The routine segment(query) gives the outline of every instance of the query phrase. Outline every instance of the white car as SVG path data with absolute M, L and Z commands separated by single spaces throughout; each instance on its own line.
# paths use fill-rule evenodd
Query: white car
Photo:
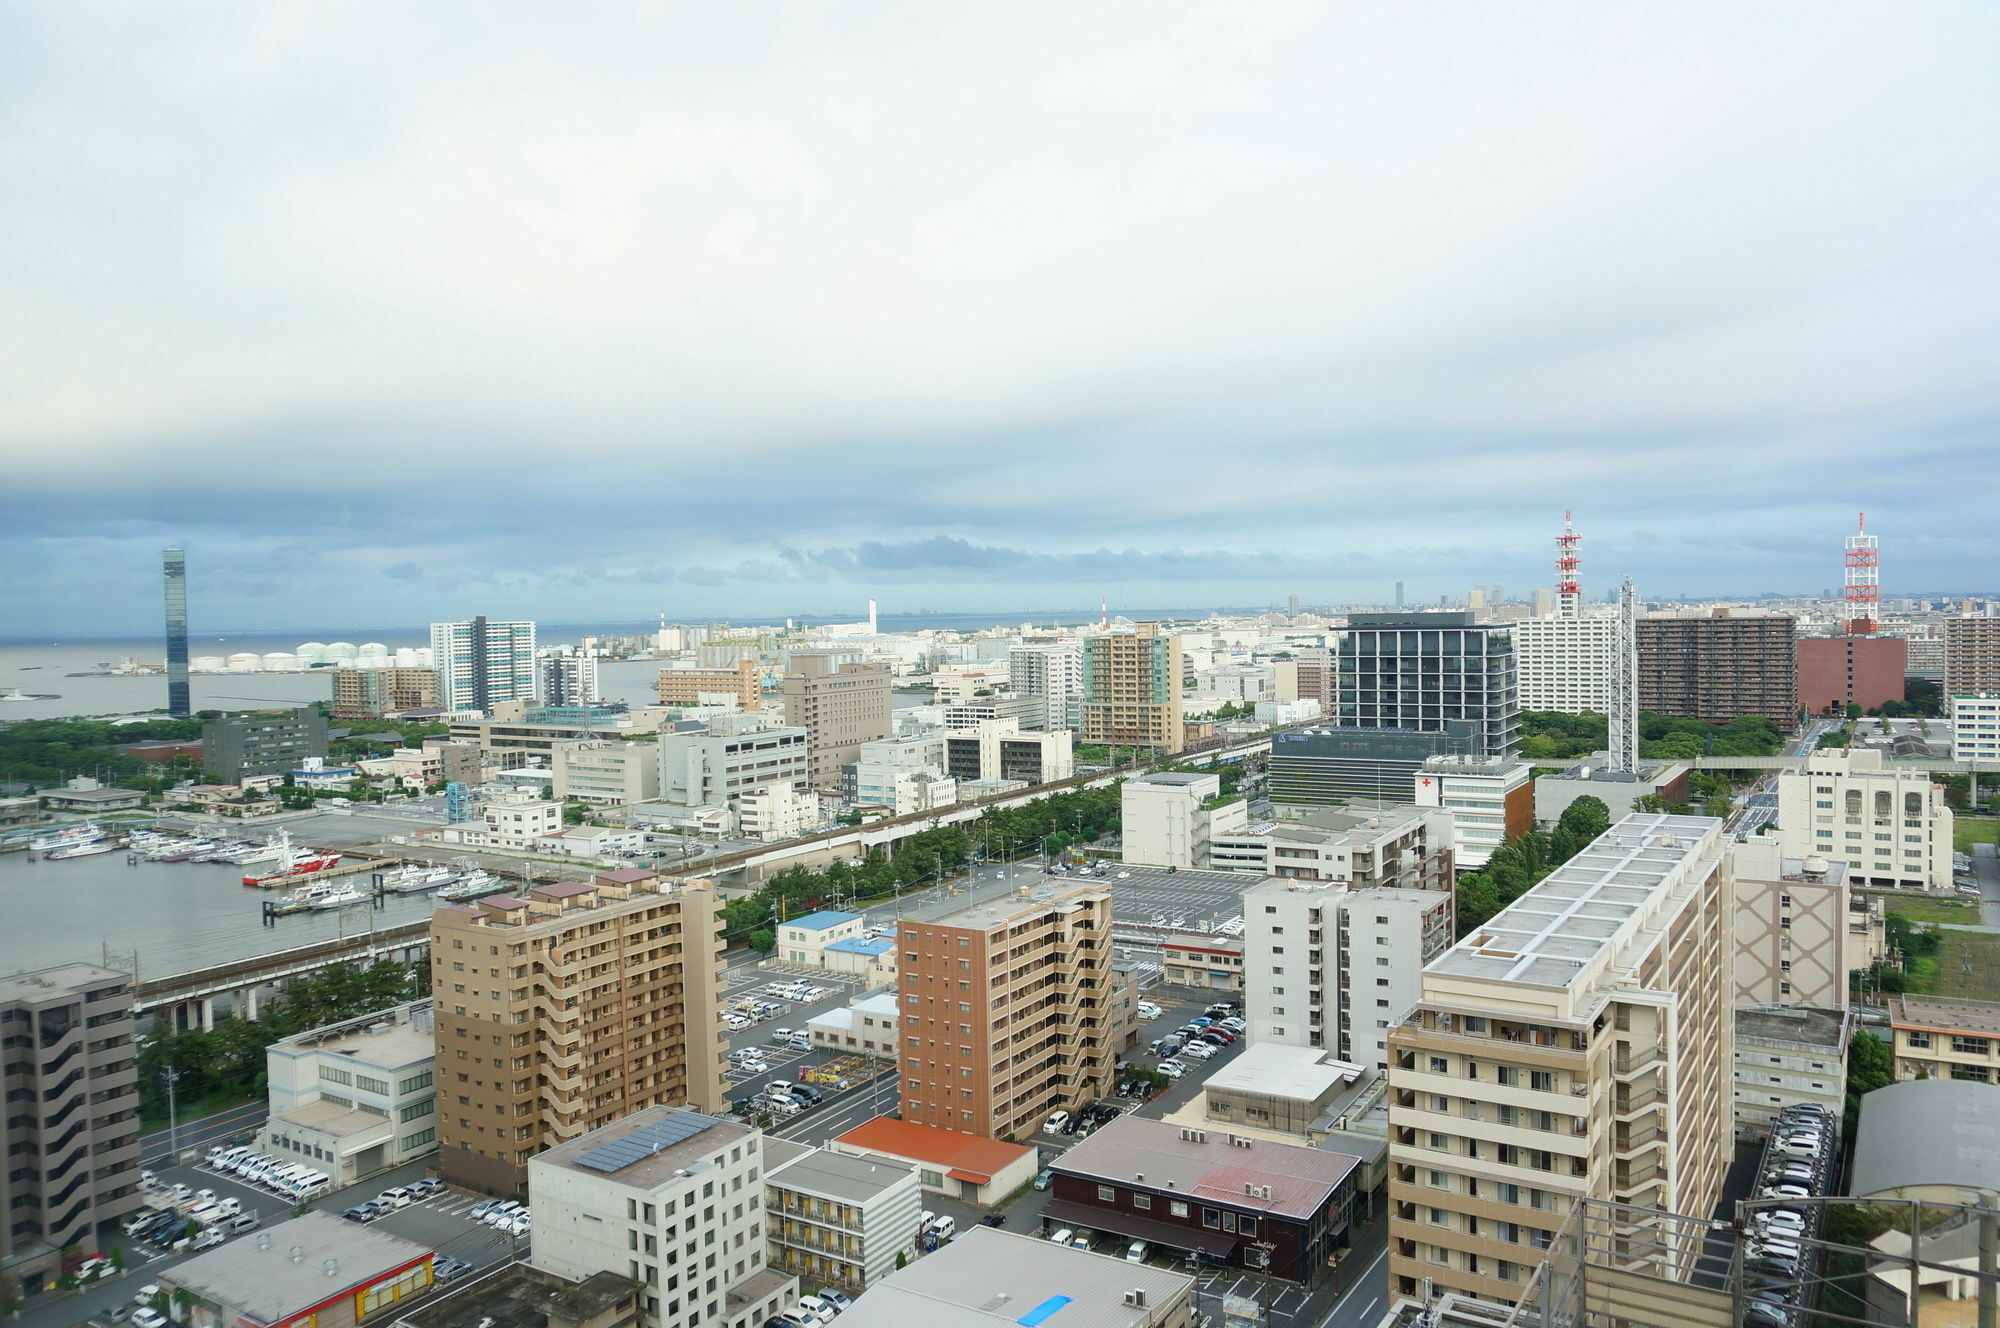
M 1166 1075 L 1171 1079 L 1177 1079 L 1185 1074 L 1188 1068 L 1185 1064 L 1177 1060 L 1169 1060 L 1159 1063 L 1158 1071 Z
M 1187 1045 L 1180 1054 L 1198 1059 L 1205 1060 L 1217 1053 L 1213 1044 L 1202 1041 L 1195 1041 Z
M 131 1323 L 137 1328 L 169 1328 L 169 1320 L 157 1311 L 149 1307 L 143 1307 L 136 1310 L 132 1316 Z

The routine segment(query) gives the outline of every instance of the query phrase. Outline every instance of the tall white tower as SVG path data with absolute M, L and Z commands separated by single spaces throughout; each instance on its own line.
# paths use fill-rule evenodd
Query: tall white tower
M 1610 652 L 1608 737 L 1609 769 L 1636 774 L 1638 767 L 1638 695 L 1636 632 L 1636 593 L 1631 578 L 1626 577 L 1619 588 L 1618 610 Z
M 876 600 L 870 599 L 868 603 L 868 628 L 870 636 L 879 634 L 878 625 L 878 608 Z

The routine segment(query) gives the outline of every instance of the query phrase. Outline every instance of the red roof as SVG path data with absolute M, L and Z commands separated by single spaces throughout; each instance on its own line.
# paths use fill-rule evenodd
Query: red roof
M 960 1178 L 984 1184 L 1011 1164 L 1034 1152 L 1032 1148 L 931 1126 L 879 1116 L 834 1139 L 834 1143 L 926 1163 Z

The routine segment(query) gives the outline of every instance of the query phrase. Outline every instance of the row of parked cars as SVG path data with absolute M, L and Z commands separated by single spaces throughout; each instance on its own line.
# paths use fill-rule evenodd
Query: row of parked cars
M 1755 1328 L 1793 1328 L 1806 1316 L 1802 1287 L 1811 1256 L 1806 1242 L 1816 1217 L 1815 1205 L 1777 1203 L 1755 1209 L 1750 1216 L 1743 1271 L 1746 1288 L 1744 1323 Z M 1802 1104 L 1784 1108 L 1776 1120 L 1760 1169 L 1755 1196 L 1761 1200 L 1808 1200 L 1827 1193 L 1837 1153 L 1832 1114 L 1818 1105 Z
M 824 1290 L 816 1295 L 804 1296 L 790 1308 L 765 1322 L 764 1328 L 829 1328 L 836 1317 L 851 1305 L 850 1299 L 838 1291 Z
M 345 1219 L 363 1224 L 371 1222 L 388 1213 L 415 1203 L 441 1190 L 443 1184 L 435 1178 L 425 1177 L 414 1181 L 405 1186 L 393 1187 L 384 1191 L 375 1198 L 349 1208 L 340 1215 Z
M 1187 1073 L 1190 1067 L 1183 1058 L 1205 1061 L 1243 1037 L 1247 1025 L 1237 1012 L 1241 1008 L 1234 1003 L 1217 1003 L 1173 1033 L 1156 1040 L 1148 1048 L 1161 1059 L 1158 1069 L 1174 1080 Z
M 205 1162 L 209 1169 L 262 1188 L 294 1203 L 307 1201 L 331 1191 L 331 1179 L 327 1174 L 308 1165 L 263 1154 L 247 1146 L 226 1148 L 218 1146 L 209 1149 Z
M 780 1116 L 794 1116 L 823 1101 L 825 1094 L 819 1087 L 806 1083 L 779 1080 L 768 1083 L 755 1104 L 761 1109 Z

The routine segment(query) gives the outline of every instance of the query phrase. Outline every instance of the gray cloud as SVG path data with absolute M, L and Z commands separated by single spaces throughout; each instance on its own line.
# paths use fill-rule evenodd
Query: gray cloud
M 1588 585 L 1627 570 L 1664 590 L 1815 589 L 1838 578 L 1838 539 L 1862 506 L 1883 534 L 1889 591 L 1990 584 L 2000 545 L 1983 508 L 1998 479 L 2000 264 L 1985 233 L 1996 195 L 1992 6 L 1690 3 L 1650 22 L 1578 2 L 1518 13 L 1459 3 L 1396 9 L 1276 3 L 1212 12 L 1114 0 L 981 11 L 890 1 L 830 13 L 708 3 L 574 14 L 509 0 L 463 15 L 410 5 L 130 7 L 76 0 L 0 12 L 0 168 L 18 205 L 0 210 L 0 556 L 10 568 L 0 612 L 35 631 L 152 624 L 157 545 L 189 540 L 202 612 L 254 624 L 274 607 L 358 625 L 457 614 L 469 595 L 549 618 L 826 610 L 889 586 L 913 601 L 1021 605 L 1089 590 L 1146 601 L 1356 597 L 1542 583 L 1560 510 L 1577 509 Z

